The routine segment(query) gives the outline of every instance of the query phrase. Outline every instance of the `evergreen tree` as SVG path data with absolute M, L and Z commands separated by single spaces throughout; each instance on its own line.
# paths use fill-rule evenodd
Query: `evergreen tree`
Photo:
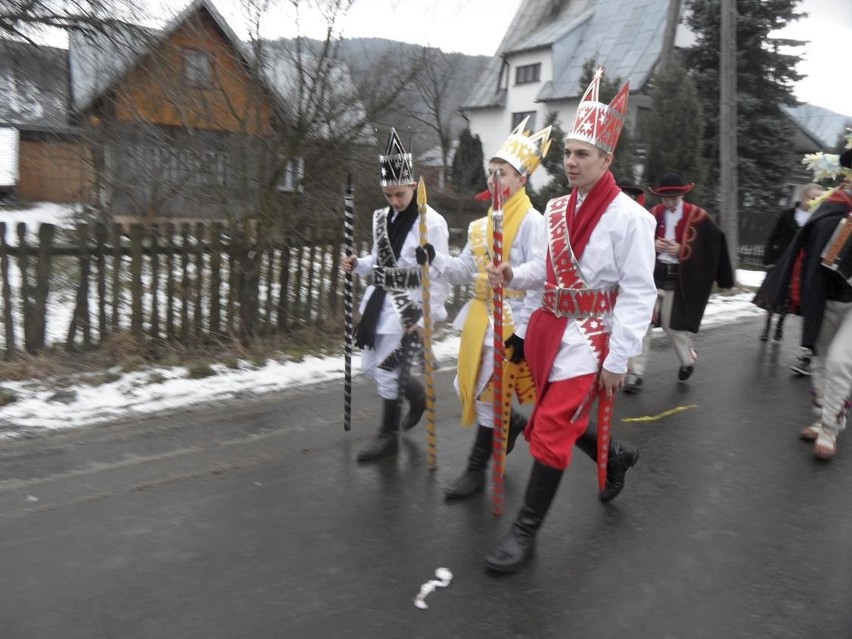
M 737 137 L 739 202 L 741 216 L 775 210 L 783 191 L 784 181 L 790 169 L 789 142 L 792 135 L 792 126 L 781 106 L 797 104 L 792 92 L 792 85 L 802 77 L 796 70 L 797 55 L 782 53 L 782 49 L 803 45 L 800 41 L 770 38 L 770 34 L 802 16 L 795 9 L 801 0 L 737 0 Z M 687 23 L 697 37 L 696 44 L 686 52 L 688 64 L 695 81 L 703 107 L 704 123 L 702 151 L 706 169 L 705 188 L 712 193 L 718 193 L 719 174 L 719 85 L 720 0 L 687 0 Z M 718 201 L 708 200 L 703 203 L 709 208 L 718 210 Z
M 564 170 L 563 160 L 564 154 L 564 141 L 565 135 L 557 120 L 557 112 L 549 112 L 545 120 L 544 127 L 551 126 L 550 141 L 550 147 L 547 154 L 543 159 L 539 171 L 544 170 L 552 177 L 539 191 L 533 191 L 528 187 L 528 193 L 536 209 L 543 212 L 549 200 L 571 192 L 571 188 Z
M 481 140 L 478 135 L 472 135 L 468 127 L 461 131 L 457 148 L 451 167 L 451 181 L 457 193 L 461 195 L 468 195 L 477 193 L 487 188 L 487 180 L 484 168 L 484 157 Z
M 701 190 L 704 185 L 703 165 L 701 159 L 701 148 L 703 118 L 702 107 L 696 87 L 683 66 L 673 64 L 659 70 L 655 75 L 651 92 L 652 108 L 644 122 L 647 138 L 648 150 L 643 179 L 646 184 L 656 184 L 663 175 L 670 172 L 680 173 L 687 182 L 695 182 L 697 186 L 692 197 L 697 202 L 703 202 L 706 191 Z
M 628 179 L 632 181 L 636 179 L 636 154 L 631 131 L 626 121 L 614 151 L 614 158 L 610 170 L 618 179 Z M 608 105 L 625 83 L 620 76 L 609 78 L 604 74 L 601 79 L 599 86 L 599 101 Z M 600 65 L 593 59 L 589 59 L 584 64 L 580 82 L 580 91 L 582 95 L 591 82 L 595 72 Z

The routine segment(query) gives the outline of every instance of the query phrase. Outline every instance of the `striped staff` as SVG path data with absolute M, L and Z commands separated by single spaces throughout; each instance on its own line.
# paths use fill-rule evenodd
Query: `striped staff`
M 494 355 L 492 381 L 494 422 L 492 441 L 494 463 L 493 468 L 493 513 L 498 516 L 503 514 L 503 481 L 505 454 L 502 401 L 503 403 L 503 368 L 505 353 L 503 334 L 503 285 L 498 283 L 493 289 L 493 331 L 494 335 L 493 346 Z M 498 168 L 493 175 L 492 210 L 493 235 L 492 242 L 492 263 L 496 267 L 503 262 L 503 220 L 501 184 L 500 185 L 501 172 Z
M 350 271 L 345 273 L 344 292 L 344 342 L 345 364 L 344 391 L 344 430 L 348 432 L 351 428 L 352 382 L 352 374 L 351 370 L 353 347 L 353 273 Z M 354 252 L 354 190 L 352 184 L 352 177 L 350 172 L 347 181 L 347 185 L 344 200 L 344 250 L 347 257 L 351 256 Z
M 424 370 L 426 393 L 426 405 L 428 449 L 428 468 L 433 471 L 437 466 L 437 461 L 435 409 L 434 366 L 434 357 L 432 349 L 432 332 L 429 265 L 428 260 L 421 267 L 422 306 L 424 325 Z M 428 242 L 426 219 L 427 211 L 427 196 L 425 183 L 422 177 L 418 181 L 417 194 L 417 203 L 419 214 L 419 234 L 421 247 L 425 246 Z

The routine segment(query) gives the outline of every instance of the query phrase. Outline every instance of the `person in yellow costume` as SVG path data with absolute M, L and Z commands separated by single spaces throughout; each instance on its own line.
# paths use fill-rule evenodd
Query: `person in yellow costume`
M 492 260 L 492 210 L 469 225 L 467 243 L 458 257 L 432 251 L 430 245 L 421 250 L 421 261 L 431 258 L 432 271 L 440 279 L 454 285 L 474 284 L 474 297 L 465 304 L 453 324 L 462 331 L 455 386 L 461 401 L 463 426 L 478 426 L 465 471 L 444 491 L 447 500 L 463 499 L 483 491 L 486 481 L 486 470 L 493 446 L 494 402 L 490 381 L 494 370 L 494 354 L 493 299 L 485 268 Z M 514 268 L 531 261 L 543 261 L 546 248 L 543 216 L 533 206 L 525 188 L 530 176 L 540 164 L 550 145 L 550 126 L 532 135 L 525 133 L 528 117 L 520 123 L 490 160 L 488 168 L 488 186 L 491 191 L 497 183 L 503 200 L 503 262 L 511 263 Z M 523 339 L 529 315 L 541 304 L 542 290 L 517 290 L 507 287 L 504 292 L 503 335 L 507 346 L 503 388 L 504 402 L 503 424 L 509 423 L 506 453 L 511 451 L 518 436 L 526 426 L 526 418 L 511 406 L 513 394 L 521 404 L 535 401 L 534 385 L 524 358 Z

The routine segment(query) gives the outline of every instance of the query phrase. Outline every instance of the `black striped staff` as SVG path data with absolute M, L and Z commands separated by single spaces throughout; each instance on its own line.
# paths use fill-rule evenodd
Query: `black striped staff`
M 503 367 L 505 355 L 505 347 L 503 337 L 503 285 L 499 284 L 493 287 L 493 331 L 494 335 L 493 346 L 494 353 L 492 383 L 494 415 L 494 425 L 492 439 L 494 464 L 493 465 L 493 513 L 498 516 L 503 514 L 504 492 L 503 480 L 505 457 L 505 451 L 503 421 Z M 501 173 L 499 169 L 493 174 L 492 213 L 493 236 L 492 241 L 492 261 L 495 268 L 503 262 L 503 232 L 502 225 L 503 219 L 501 186 L 500 181 Z
M 426 424 L 428 443 L 428 468 L 433 471 L 437 466 L 437 456 L 435 414 L 434 359 L 432 348 L 432 332 L 429 265 L 428 260 L 421 266 L 421 276 L 422 306 L 424 326 L 424 372 L 426 392 L 426 412 L 427 420 Z M 427 196 L 425 182 L 421 176 L 417 189 L 417 202 L 419 214 L 419 234 L 421 247 L 425 246 L 428 242 L 426 218 L 427 212 Z
M 348 432 L 351 428 L 352 384 L 352 373 L 351 369 L 353 348 L 353 275 L 352 270 L 345 272 L 344 293 L 344 341 L 345 363 L 344 392 L 344 430 Z M 351 172 L 348 177 L 344 201 L 344 250 L 347 257 L 353 255 L 354 251 L 354 190 L 352 184 Z

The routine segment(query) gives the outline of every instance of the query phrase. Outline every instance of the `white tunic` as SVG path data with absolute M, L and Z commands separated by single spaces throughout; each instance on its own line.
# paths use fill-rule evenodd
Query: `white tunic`
M 448 253 L 449 232 L 446 220 L 431 207 L 427 207 L 426 222 L 428 242 L 435 247 L 436 252 Z M 451 288 L 448 283 L 436 281 L 434 269 L 430 269 L 430 305 L 432 322 L 446 321 L 447 315 L 445 307 Z M 395 334 L 401 337 L 404 331 L 401 319 L 395 308 L 392 295 L 388 294 L 385 298 L 380 318 L 376 330 L 376 334 Z M 396 261 L 396 267 L 418 267 L 414 250 L 420 245 L 419 222 L 415 222 L 404 241 L 400 254 Z M 374 267 L 378 265 L 377 247 L 374 240 L 370 255 L 359 257 L 354 272 L 364 276 L 371 274 Z M 408 290 L 409 297 L 420 307 L 422 303 L 422 293 L 420 288 Z M 359 311 L 363 314 L 367 302 L 374 288 L 371 284 L 364 292 Z M 422 317 L 418 323 L 423 326 Z
M 620 374 L 627 373 L 627 360 L 641 352 L 643 338 L 648 329 L 657 293 L 653 278 L 655 255 L 654 239 L 656 224 L 654 217 L 640 205 L 624 193 L 619 193 L 601 217 L 578 264 L 588 286 L 593 289 L 620 288 L 614 310 L 604 316 L 605 325 L 611 333 L 609 351 L 603 365 L 609 372 Z M 594 354 L 573 319 L 567 322 L 559 350 L 549 376 L 549 381 L 558 381 L 597 372 L 598 367 Z M 511 286 L 521 289 L 543 287 L 546 271 L 545 260 L 538 261 L 515 268 Z M 548 226 L 544 223 L 543 232 L 547 241 Z

